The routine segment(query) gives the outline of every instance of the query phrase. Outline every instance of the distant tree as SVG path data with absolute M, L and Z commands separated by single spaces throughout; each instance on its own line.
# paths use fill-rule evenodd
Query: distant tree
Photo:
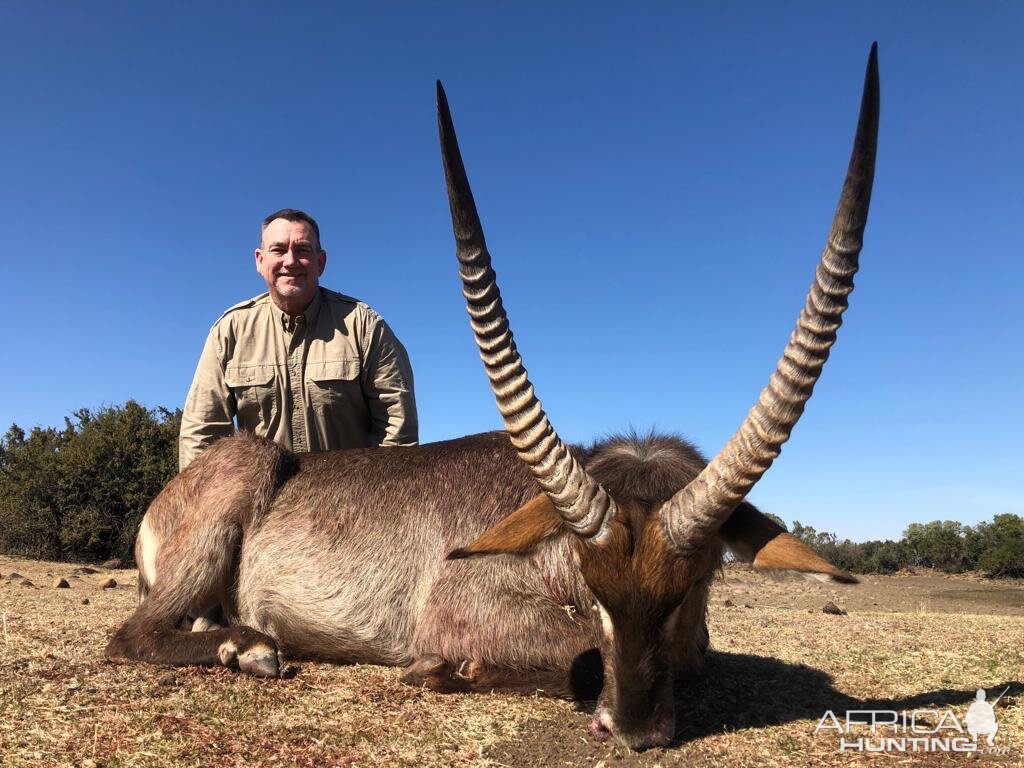
M 35 427 L 27 434 L 15 423 L 0 440 L 0 550 L 37 558 L 58 558 L 61 552 L 59 533 L 62 521 L 62 510 L 58 499 L 59 467 L 59 455 L 69 438 L 67 434 L 52 428 Z
M 984 542 L 983 551 L 979 558 L 978 565 L 989 577 L 1024 577 L 1024 518 L 1014 514 L 999 514 L 994 517 L 992 523 L 982 523 L 977 526 L 978 538 Z
M 854 570 L 865 573 L 891 574 L 907 567 L 908 560 L 906 550 L 902 543 L 889 540 L 883 541 L 872 541 L 864 543 L 864 550 L 862 560 Z
M 904 535 L 907 549 L 916 564 L 949 572 L 962 572 L 970 567 L 971 561 L 964 526 L 960 523 L 953 521 L 934 521 L 926 524 L 915 523 L 908 525 Z
M 810 526 L 805 526 L 798 521 L 794 520 L 790 533 L 797 538 L 826 557 L 830 554 L 834 554 L 838 540 L 835 534 L 827 532 L 819 532 L 814 528 Z

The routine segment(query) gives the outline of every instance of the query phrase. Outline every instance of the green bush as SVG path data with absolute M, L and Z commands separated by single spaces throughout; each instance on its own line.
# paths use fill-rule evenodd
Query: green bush
M 0 552 L 33 557 L 96 562 L 116 557 L 130 563 L 135 532 L 148 504 L 177 469 L 177 438 L 181 414 L 162 408 L 150 410 L 131 400 L 121 406 L 105 407 L 94 413 L 84 408 L 65 420 L 64 430 L 34 428 L 28 436 L 15 424 L 0 441 Z
M 69 436 L 52 428 L 35 428 L 27 435 L 18 425 L 12 425 L 0 442 L 0 550 L 29 557 L 54 559 L 61 555 L 59 534 L 61 519 L 61 510 L 57 496 L 60 471 L 60 451 L 67 443 Z

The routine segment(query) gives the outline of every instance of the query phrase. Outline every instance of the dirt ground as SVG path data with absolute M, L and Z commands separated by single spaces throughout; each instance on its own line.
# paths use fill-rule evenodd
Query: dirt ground
M 758 766 L 975 765 L 1024 765 L 1024 582 L 927 573 L 865 578 L 861 586 L 839 587 L 791 576 L 763 575 L 743 565 L 729 565 L 714 587 L 709 622 L 713 647 L 703 676 L 677 690 L 677 737 L 671 747 L 635 753 L 613 743 L 597 743 L 587 734 L 591 706 L 543 698 L 496 695 L 442 696 L 400 684 L 395 668 L 304 663 L 283 680 L 255 680 L 224 669 L 174 669 L 105 662 L 100 654 L 108 636 L 136 603 L 134 571 L 79 572 L 73 565 L 0 558 L 0 766 L 336 766 L 442 765 L 523 766 Z M 918 715 L 922 724 L 941 725 L 949 708 L 961 724 L 978 687 L 992 698 L 1009 686 L 995 711 L 999 729 L 993 751 L 983 754 L 839 752 L 840 735 L 834 726 L 814 731 L 830 709 L 841 724 L 848 710 L 934 710 Z M 847 611 L 847 616 L 822 613 L 828 600 Z M 855 724 L 850 742 L 869 733 Z M 110 576 L 119 583 L 112 590 L 99 587 Z M 70 588 L 54 588 L 57 578 L 66 578 Z

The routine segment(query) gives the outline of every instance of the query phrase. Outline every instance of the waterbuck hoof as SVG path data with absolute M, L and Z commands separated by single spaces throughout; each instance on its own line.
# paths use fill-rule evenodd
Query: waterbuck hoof
M 244 653 L 239 655 L 238 660 L 239 668 L 244 672 L 259 677 L 279 677 L 281 666 L 277 650 L 270 646 L 261 644 L 251 648 Z
M 408 685 L 421 686 L 425 684 L 429 678 L 436 675 L 445 668 L 446 663 L 441 656 L 434 654 L 427 654 L 416 659 L 406 668 L 400 680 Z
M 279 677 L 281 665 L 277 648 L 273 640 L 262 634 L 249 630 L 237 638 L 225 640 L 218 649 L 218 657 L 221 664 L 230 667 L 236 666 L 243 672 L 259 677 Z
M 476 660 L 447 661 L 437 655 L 430 654 L 421 657 L 408 667 L 401 680 L 412 685 L 423 686 L 440 693 L 463 692 L 474 690 L 474 684 L 480 680 L 484 670 L 483 664 Z

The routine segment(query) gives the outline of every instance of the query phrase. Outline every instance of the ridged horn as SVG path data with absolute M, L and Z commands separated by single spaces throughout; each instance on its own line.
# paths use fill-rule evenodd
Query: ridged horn
M 456 244 L 456 253 L 471 325 L 506 429 L 513 445 L 569 528 L 580 536 L 588 538 L 598 534 L 615 513 L 614 502 L 602 487 L 587 474 L 555 432 L 535 394 L 514 341 L 486 246 L 482 228 L 464 167 L 444 90 L 439 80 L 437 86 L 438 121 L 442 156 Z
M 830 232 L 805 305 L 770 381 L 736 433 L 700 474 L 662 507 L 662 519 L 670 539 L 683 551 L 697 548 L 718 530 L 779 454 L 799 418 L 826 361 L 851 293 L 868 213 L 874 173 L 879 113 L 877 47 L 874 43 L 869 56 L 857 130 L 848 171 Z

